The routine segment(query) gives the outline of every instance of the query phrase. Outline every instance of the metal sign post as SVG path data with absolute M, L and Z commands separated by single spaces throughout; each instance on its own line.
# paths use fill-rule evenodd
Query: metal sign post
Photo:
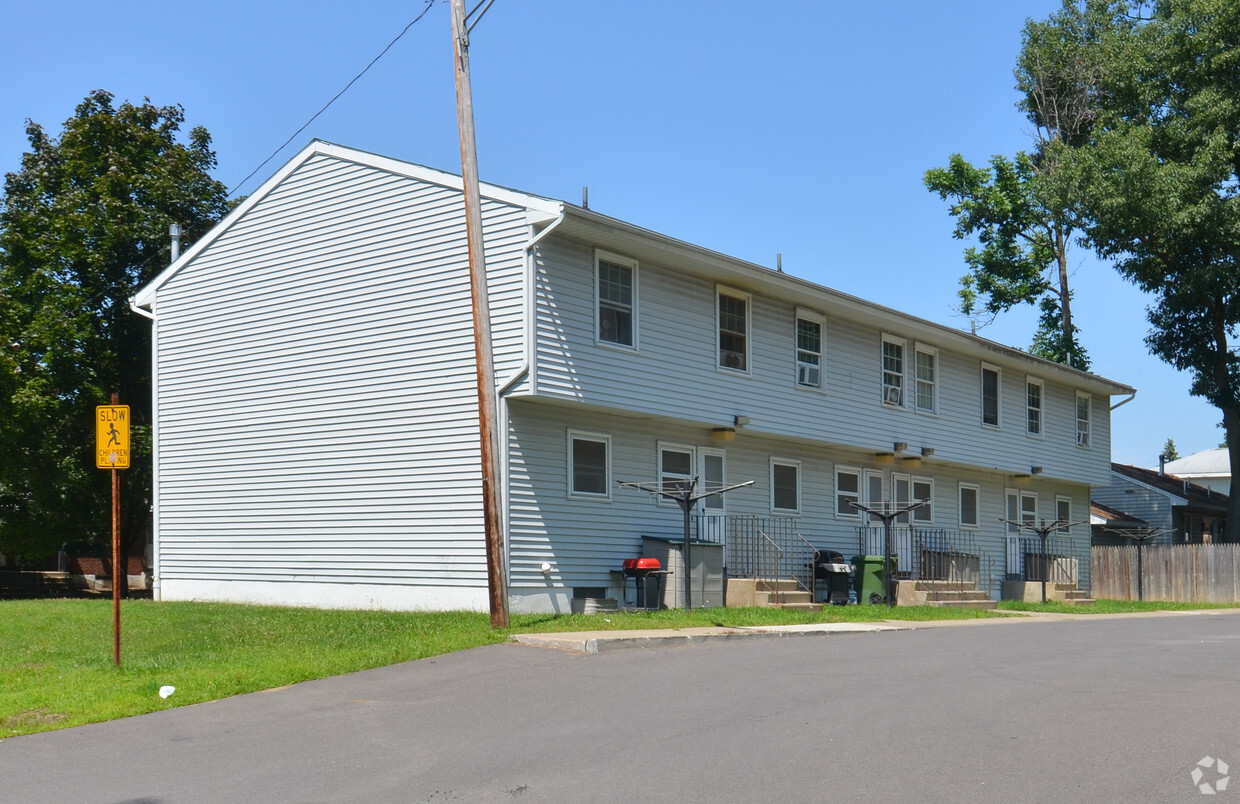
M 755 481 L 750 481 L 695 493 L 698 480 L 696 476 L 690 481 L 678 480 L 674 481 L 634 482 L 617 481 L 619 486 L 641 490 L 676 501 L 681 507 L 683 514 L 683 541 L 685 572 L 685 611 L 691 611 L 690 547 L 690 537 L 691 527 L 690 514 L 693 506 L 700 499 L 725 493 L 741 488 L 753 485 Z
M 883 522 L 884 527 L 885 543 L 884 547 L 885 567 L 884 589 L 888 607 L 893 608 L 895 604 L 894 571 L 892 564 L 893 544 L 892 523 L 898 517 L 929 504 L 931 500 L 926 499 L 904 504 L 894 504 L 889 501 L 885 501 L 877 506 L 868 506 L 852 501 L 848 501 L 852 507 L 878 518 Z
M 114 392 L 111 396 L 111 405 L 96 407 L 96 467 L 111 469 L 111 486 L 113 625 L 114 638 L 113 653 L 114 665 L 119 667 L 121 663 L 120 646 L 120 596 L 122 579 L 127 578 L 127 567 L 122 569 L 120 539 L 120 469 L 130 468 L 130 411 L 128 406 L 118 404 L 120 395 Z

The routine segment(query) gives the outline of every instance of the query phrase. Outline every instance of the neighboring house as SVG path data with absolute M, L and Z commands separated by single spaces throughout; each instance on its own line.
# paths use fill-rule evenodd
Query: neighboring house
M 483 212 L 501 438 L 503 553 L 513 611 L 567 611 L 573 597 L 622 596 L 621 561 L 641 553 L 644 536 L 680 537 L 681 511 L 616 481 L 689 480 L 755 484 L 713 499 L 698 511 L 697 535 L 727 540 L 734 574 L 741 525 L 852 555 L 874 531 L 850 502 L 931 500 L 913 515 L 913 526 L 977 551 L 986 589 L 1006 575 L 1005 544 L 1012 536 L 1000 519 L 1084 519 L 1092 487 L 1109 482 L 1111 396 L 1134 394 L 1130 387 L 562 202 L 484 184 Z M 158 599 L 206 599 L 327 606 L 485 609 L 487 604 L 472 325 L 460 177 L 323 142 L 313 142 L 138 294 L 133 304 L 154 317 L 155 587 Z M 1089 530 L 1081 525 L 1070 534 L 1088 555 Z
M 1148 522 L 1093 500 L 1090 507 L 1090 521 L 1093 546 L 1121 546 L 1135 544 L 1134 540 L 1120 535 L 1114 531 L 1124 531 L 1136 534 L 1148 532 L 1151 528 Z
M 1187 479 L 1197 484 L 1223 494 L 1230 494 L 1231 473 L 1229 453 L 1226 448 L 1216 448 L 1196 453 L 1162 465 L 1163 472 Z
M 1215 542 L 1221 540 L 1228 502 L 1228 496 L 1169 473 L 1112 463 L 1112 478 L 1109 487 L 1093 489 L 1093 501 L 1130 516 L 1144 520 L 1151 528 L 1170 531 L 1167 535 L 1153 540 L 1150 544 L 1201 543 L 1207 529 Z

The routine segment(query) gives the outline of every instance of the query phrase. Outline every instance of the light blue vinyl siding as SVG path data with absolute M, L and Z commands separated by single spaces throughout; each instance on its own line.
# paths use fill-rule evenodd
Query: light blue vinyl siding
M 485 588 L 472 319 L 460 192 L 328 156 L 316 156 L 296 170 L 158 290 L 159 520 L 160 574 L 166 580 L 356 583 Z M 516 371 L 524 359 L 524 246 L 527 234 L 524 209 L 486 200 L 484 206 L 497 376 Z
M 1085 450 L 1076 446 L 1075 388 L 1045 376 L 1044 437 L 1032 440 L 1026 435 L 1024 389 L 1032 361 L 1014 360 L 996 348 L 983 359 L 1001 367 L 1001 421 L 998 430 L 981 424 L 981 357 L 953 352 L 950 344 L 924 340 L 886 324 L 853 320 L 824 309 L 822 391 L 796 386 L 796 305 L 772 300 L 760 287 L 736 287 L 752 297 L 751 357 L 749 375 L 717 370 L 716 284 L 651 262 L 640 263 L 639 351 L 623 351 L 594 344 L 593 260 L 590 245 L 552 236 L 538 246 L 536 265 L 536 388 L 539 395 L 720 426 L 730 425 L 737 414 L 750 417 L 749 432 L 805 439 L 852 449 L 883 451 L 902 441 L 914 448 L 932 447 L 936 459 L 1019 475 L 1039 465 L 1046 475 L 1078 483 L 1105 483 L 1109 468 L 1109 399 L 1095 394 L 1093 405 L 1093 447 Z M 918 342 L 938 350 L 938 413 L 931 415 L 881 405 L 881 340 L 884 332 L 906 341 L 905 388 L 914 387 L 913 356 Z M 802 306 L 814 310 L 813 299 L 806 298 Z
M 724 452 L 728 484 L 753 480 L 755 485 L 726 494 L 726 513 L 771 517 L 771 459 L 800 463 L 800 514 L 789 518 L 813 545 L 854 556 L 859 548 L 858 521 L 835 517 L 835 466 L 842 465 L 884 472 L 889 490 L 892 470 L 933 481 L 933 520 L 924 526 L 959 531 L 958 482 L 963 481 L 979 485 L 979 528 L 975 535 L 975 544 L 991 558 L 988 568 L 997 582 L 1003 576 L 1005 493 L 1011 481 L 1001 473 L 940 464 L 909 468 L 878 465 L 865 453 L 823 448 L 817 445 L 743 433 L 731 442 L 714 441 L 709 430 L 662 417 L 640 419 L 582 406 L 549 405 L 528 397 L 510 403 L 509 456 L 509 502 L 510 583 L 515 591 L 547 588 L 614 587 L 623 559 L 640 555 L 642 535 L 680 538 L 684 525 L 679 507 L 658 504 L 650 494 L 613 485 L 610 500 L 572 499 L 567 488 L 568 431 L 599 433 L 610 437 L 612 481 L 654 481 L 659 443 Z M 1021 483 L 1020 490 L 1038 494 L 1038 517 L 1054 519 L 1056 495 L 1070 496 L 1074 515 L 1086 516 L 1090 492 L 1086 485 L 1039 479 Z M 1074 528 L 1074 535 L 1088 545 L 1088 524 Z M 544 561 L 553 567 L 547 576 L 540 570 Z

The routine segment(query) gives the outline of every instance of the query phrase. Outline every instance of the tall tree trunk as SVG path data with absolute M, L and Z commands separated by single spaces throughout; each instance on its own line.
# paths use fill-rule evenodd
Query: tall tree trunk
M 1056 253 L 1058 269 L 1058 290 L 1061 306 L 1061 318 L 1062 340 L 1065 354 L 1068 358 L 1069 365 L 1077 368 L 1076 354 L 1071 312 L 1071 306 L 1067 257 L 1067 236 L 1062 225 L 1055 225 Z

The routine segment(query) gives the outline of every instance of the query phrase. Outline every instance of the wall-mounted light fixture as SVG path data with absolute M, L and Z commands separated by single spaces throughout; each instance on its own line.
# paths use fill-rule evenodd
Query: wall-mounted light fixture
M 750 422 L 750 417 L 742 415 L 735 415 L 734 418 L 734 425 L 737 427 L 748 425 Z
M 907 442 L 899 441 L 894 443 L 893 448 L 895 452 L 901 452 L 907 450 L 908 446 Z
M 735 428 L 729 427 L 723 427 L 719 428 L 713 428 L 712 435 L 715 440 L 726 441 L 733 441 L 736 436 L 736 432 Z
M 1037 475 L 1043 473 L 1043 467 L 1039 465 L 1031 466 L 1031 475 Z
M 922 458 L 919 456 L 906 456 L 902 458 L 903 464 L 907 467 L 918 467 L 922 465 Z
M 893 453 L 883 452 L 875 453 L 875 463 L 888 464 L 894 463 L 895 457 Z
M 935 449 L 931 447 L 923 447 L 921 451 L 922 457 L 927 458 L 932 457 L 935 453 Z

